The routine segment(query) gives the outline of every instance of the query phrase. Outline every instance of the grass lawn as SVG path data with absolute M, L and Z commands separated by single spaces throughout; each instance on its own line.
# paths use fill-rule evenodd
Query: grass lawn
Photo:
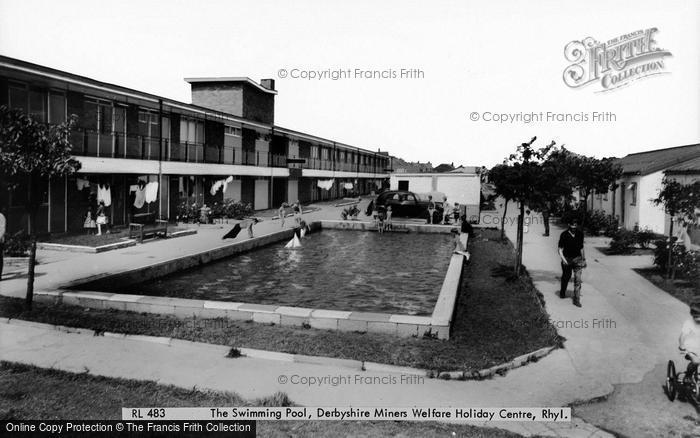
M 89 235 L 84 233 L 80 234 L 68 234 L 52 236 L 45 239 L 40 239 L 41 242 L 81 246 L 96 247 L 119 242 L 129 239 L 129 232 L 128 228 L 120 228 L 114 227 L 109 234 L 104 232 L 99 236 L 92 234 Z M 186 229 L 187 228 L 173 226 L 168 226 L 168 234 Z
M 274 406 L 288 406 L 292 404 L 284 394 L 279 393 L 263 399 L 247 401 L 232 393 L 186 389 L 158 384 L 152 381 L 142 381 L 94 376 L 84 373 L 79 374 L 0 361 L 0 420 L 47 420 L 51 419 L 116 420 L 121 419 L 121 408 L 126 406 L 191 407 Z M 436 423 L 384 421 L 380 422 L 286 421 L 258 421 L 257 426 L 258 436 L 286 437 L 291 436 L 356 436 L 377 437 L 390 436 L 413 437 L 438 436 L 482 437 L 516 437 L 520 435 L 496 429 L 479 428 L 467 425 L 452 425 Z
M 641 268 L 634 270 L 658 287 L 683 302 L 689 305 L 696 299 L 700 298 L 700 279 L 691 280 L 687 279 L 682 279 L 668 280 L 664 277 L 664 273 L 655 267 L 653 268 Z
M 368 361 L 442 371 L 474 371 L 496 365 L 544 347 L 560 345 L 562 340 L 551 325 L 543 308 L 541 296 L 527 277 L 514 281 L 500 274 L 511 270 L 502 268 L 512 262 L 512 244 L 500 241 L 498 230 L 481 230 L 470 243 L 471 260 L 464 268 L 451 340 L 445 341 L 428 338 L 403 338 L 375 333 L 337 332 L 299 327 L 286 327 L 248 322 L 224 320 L 180 319 L 172 316 L 92 309 L 64 305 L 56 306 L 36 303 L 32 311 L 23 311 L 22 300 L 0 297 L 0 316 L 105 331 L 171 337 L 202 342 L 291 353 Z

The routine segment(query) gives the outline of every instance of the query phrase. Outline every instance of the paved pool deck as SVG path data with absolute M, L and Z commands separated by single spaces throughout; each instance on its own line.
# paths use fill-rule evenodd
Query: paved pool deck
M 49 250 L 37 250 L 37 258 L 39 263 L 36 267 L 35 291 L 55 291 L 77 280 L 98 275 L 106 275 L 170 260 L 174 258 L 202 252 L 249 240 L 247 233 L 244 229 L 235 239 L 220 240 L 222 236 L 240 221 L 230 220 L 226 224 L 186 225 L 197 230 L 197 234 L 170 239 L 155 239 L 147 241 L 141 245 L 94 254 L 86 254 Z M 26 274 L 19 275 L 8 272 L 3 274 L 0 284 L 0 295 L 19 297 L 23 297 L 26 290 Z M 340 218 L 341 207 L 334 207 L 332 203 L 323 203 L 318 210 L 304 215 L 305 221 L 335 220 Z M 282 230 L 279 220 L 272 220 L 270 211 L 262 213 L 263 221 L 254 226 L 254 235 L 258 237 Z M 288 218 L 283 229 L 291 229 L 293 224 L 292 218 Z
M 375 371 L 360 371 L 356 373 L 334 366 L 292 363 L 252 358 L 227 359 L 221 349 L 182 344 L 171 346 L 123 338 L 91 337 L 28 326 L 18 326 L 0 323 L 0 359 L 81 372 L 87 368 L 92 374 L 150 380 L 185 387 L 233 391 L 247 398 L 261 397 L 283 390 L 296 402 L 304 405 L 349 406 L 454 406 L 477 407 L 520 406 L 561 406 L 610 394 L 616 385 L 639 382 L 661 361 L 677 357 L 676 342 L 680 323 L 688 314 L 688 308 L 635 273 L 630 268 L 649 265 L 649 258 L 604 256 L 587 243 L 589 267 L 584 274 L 583 308 L 574 307 L 569 299 L 561 300 L 557 295 L 559 268 L 556 246 L 559 229 L 552 226 L 552 237 L 541 237 L 541 225 L 531 225 L 525 236 L 524 261 L 539 290 L 543 293 L 549 313 L 567 339 L 565 346 L 535 363 L 511 371 L 505 376 L 483 381 L 449 381 L 428 378 L 418 384 L 353 384 L 333 386 L 311 386 L 281 382 L 280 376 L 334 376 L 358 374 L 367 377 L 385 377 L 392 374 Z M 208 225 L 196 235 L 96 255 L 63 257 L 41 253 L 45 264 L 38 266 L 37 289 L 55 288 L 76 277 L 106 269 L 124 269 L 137 259 L 151 263 L 163 251 L 189 251 L 208 248 L 227 229 Z M 579 418 L 569 423 L 475 423 L 509 430 L 525 435 L 592 437 L 609 435 Z M 692 412 L 688 404 L 668 403 L 660 389 L 664 376 L 658 376 L 659 390 L 644 412 L 653 424 L 654 416 L 671 411 L 679 419 Z M 0 294 L 23 296 L 24 278 L 0 282 Z M 336 219 L 339 210 L 329 207 L 315 213 L 317 219 Z M 634 436 L 659 436 L 651 426 L 635 430 Z M 255 232 L 261 233 L 276 222 L 263 222 Z M 606 421 L 605 426 L 615 431 L 615 421 Z M 514 229 L 508 226 L 508 235 L 514 240 Z M 612 405 L 610 414 L 614 416 L 616 407 Z M 661 425 L 671 431 L 672 425 Z

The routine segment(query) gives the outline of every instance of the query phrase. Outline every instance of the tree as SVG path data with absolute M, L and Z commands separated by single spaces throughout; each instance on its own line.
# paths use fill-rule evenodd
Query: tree
M 494 185 L 495 193 L 499 196 L 504 199 L 504 208 L 501 223 L 501 239 L 505 239 L 505 232 L 504 228 L 507 211 L 508 203 L 515 199 L 516 195 L 515 191 L 509 182 L 514 179 L 512 167 L 505 164 L 500 164 L 493 167 L 488 173 L 490 183 Z
M 516 152 L 508 157 L 503 164 L 495 167 L 496 173 L 496 180 L 493 180 L 493 173 L 489 174 L 492 182 L 496 187 L 496 192 L 509 199 L 518 202 L 520 210 L 517 225 L 516 259 L 514 269 L 516 277 L 520 275 L 522 264 L 523 237 L 525 206 L 533 204 L 542 199 L 542 192 L 548 189 L 542 179 L 542 164 L 555 149 L 555 142 L 553 141 L 547 146 L 536 150 L 532 145 L 537 137 L 533 137 L 529 142 L 523 143 L 517 147 Z
M 27 309 L 32 307 L 36 254 L 36 216 L 43 197 L 41 190 L 42 181 L 47 181 L 51 178 L 62 178 L 78 171 L 81 166 L 80 162 L 71 157 L 72 146 L 70 142 L 71 129 L 77 120 L 73 115 L 67 122 L 57 125 L 50 125 L 40 122 L 18 110 L 11 110 L 4 106 L 0 106 L 0 175 L 10 191 L 16 190 L 20 187 L 26 187 L 27 193 L 25 208 L 29 217 L 30 249 L 26 298 L 25 302 Z
M 697 223 L 696 209 L 700 209 L 700 182 L 696 182 L 691 185 L 684 185 L 674 179 L 665 177 L 662 181 L 662 188 L 657 198 L 651 201 L 656 205 L 664 205 L 664 210 L 670 217 L 670 223 L 668 245 L 668 255 L 666 276 L 670 279 L 673 268 L 672 249 L 674 244 L 673 235 L 674 221 L 678 219 L 683 226 L 693 223 Z
M 554 152 L 550 158 L 552 165 L 560 169 L 565 170 L 569 177 L 571 188 L 576 189 L 583 195 L 583 212 L 582 223 L 585 218 L 587 210 L 587 201 L 592 192 L 605 193 L 616 187 L 616 181 L 622 176 L 622 169 L 620 165 L 616 163 L 614 158 L 605 158 L 599 159 L 578 154 L 572 152 L 562 148 L 561 150 Z

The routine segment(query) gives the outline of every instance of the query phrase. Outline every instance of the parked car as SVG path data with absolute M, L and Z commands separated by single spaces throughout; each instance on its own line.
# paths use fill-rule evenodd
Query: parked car
M 428 194 L 420 194 L 403 190 L 389 190 L 378 195 L 374 202 L 377 208 L 385 209 L 390 205 L 392 209 L 392 215 L 396 217 L 403 217 L 422 218 L 427 220 L 428 216 Z M 436 206 L 433 223 L 439 223 L 443 217 L 442 196 L 435 196 L 441 194 L 431 193 Z

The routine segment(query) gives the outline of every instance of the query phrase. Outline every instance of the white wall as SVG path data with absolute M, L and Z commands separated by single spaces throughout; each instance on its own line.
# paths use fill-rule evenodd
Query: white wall
M 457 202 L 463 205 L 479 206 L 480 202 L 481 184 L 479 175 L 467 174 L 399 174 L 390 175 L 390 190 L 398 190 L 399 181 L 409 181 L 408 190 L 413 192 L 420 193 L 435 191 L 444 192 L 448 199 L 451 204 Z
M 639 225 L 640 229 L 649 229 L 658 233 L 664 233 L 666 219 L 666 215 L 661 205 L 655 206 L 651 200 L 657 197 L 662 186 L 663 172 L 659 171 L 640 178 L 638 195 L 639 217 Z
M 223 199 L 230 199 L 234 201 L 241 201 L 241 179 L 235 179 L 230 183 L 229 183 L 226 189 L 226 192 L 223 193 Z
M 420 193 L 433 191 L 432 184 L 432 175 L 429 174 L 420 176 L 403 174 L 390 174 L 390 190 L 398 190 L 398 181 L 409 181 L 408 190 L 410 191 Z
M 298 180 L 294 179 L 289 179 L 288 182 L 288 187 L 287 202 L 291 204 L 292 203 L 297 202 L 295 201 L 299 199 L 298 186 Z
M 255 179 L 255 186 L 254 209 L 257 210 L 261 210 L 269 208 L 268 200 L 269 194 L 269 181 L 266 179 Z

